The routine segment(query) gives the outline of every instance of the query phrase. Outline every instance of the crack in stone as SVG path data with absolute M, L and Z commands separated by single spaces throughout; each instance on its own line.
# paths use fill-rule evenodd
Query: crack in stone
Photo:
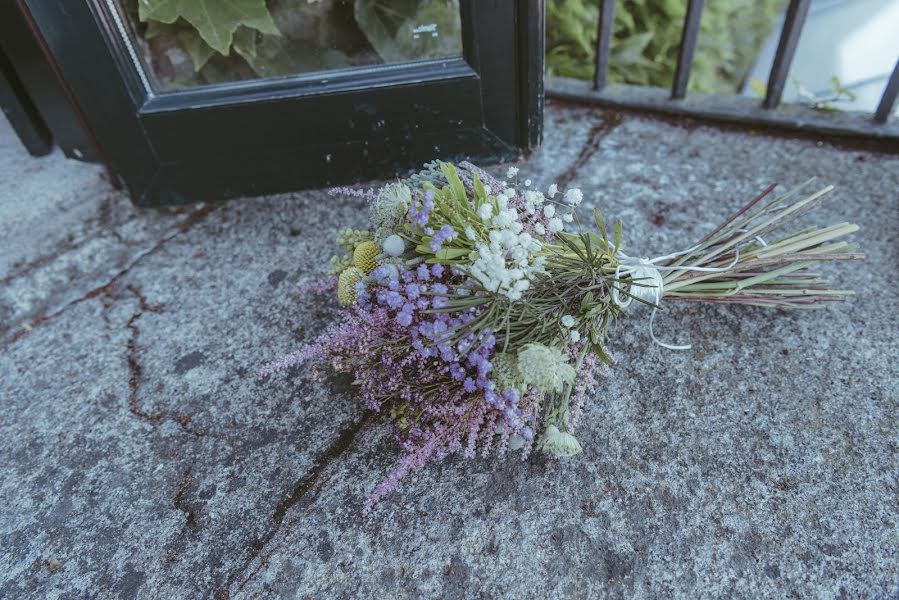
M 190 468 L 189 467 L 184 476 L 179 484 L 175 494 L 172 498 L 172 502 L 173 506 L 184 513 L 186 517 L 185 527 L 189 529 L 194 529 L 197 525 L 197 515 L 195 510 L 187 505 L 186 500 L 186 496 L 193 484 L 194 479 Z
M 106 196 L 97 206 L 97 217 L 88 219 L 82 229 L 82 237 L 73 241 L 73 237 L 60 241 L 56 246 L 55 251 L 39 256 L 31 260 L 18 263 L 12 266 L 10 273 L 0 279 L 0 286 L 7 286 L 15 279 L 29 274 L 36 270 L 53 262 L 66 254 L 76 251 L 95 239 L 96 235 L 108 234 L 129 247 L 135 243 L 126 239 L 117 228 L 128 224 L 138 217 L 138 214 L 134 214 L 128 219 L 119 223 L 109 223 L 110 204 L 113 200 L 113 196 Z M 88 227 L 96 226 L 93 231 L 88 231 Z
M 603 111 L 601 120 L 592 126 L 584 143 L 581 148 L 577 157 L 555 180 L 560 189 L 564 190 L 573 179 L 577 176 L 580 169 L 589 161 L 599 148 L 599 144 L 602 138 L 615 129 L 623 120 L 622 114 L 612 111 Z
M 348 450 L 361 429 L 370 419 L 370 413 L 366 412 L 361 418 L 342 431 L 338 437 L 315 462 L 315 466 L 302 478 L 298 480 L 287 496 L 283 497 L 275 508 L 268 528 L 265 533 L 254 541 L 249 547 L 243 564 L 229 575 L 223 588 L 215 594 L 215 599 L 224 600 L 230 599 L 230 590 L 240 575 L 246 572 L 256 558 L 260 558 L 259 565 L 237 585 L 236 593 L 240 592 L 248 582 L 252 580 L 267 563 L 268 555 L 262 554 L 267 546 L 279 531 L 289 510 L 305 497 L 313 488 L 324 469 Z
M 231 445 L 232 441 L 225 436 L 215 435 L 191 425 L 192 416 L 177 411 L 168 416 L 159 410 L 148 411 L 140 407 L 139 399 L 141 383 L 144 369 L 140 359 L 141 348 L 138 341 L 141 331 L 137 321 L 147 312 L 156 313 L 162 312 L 164 305 L 154 305 L 150 304 L 139 288 L 132 284 L 127 284 L 126 289 L 139 303 L 138 309 L 128 320 L 126 326 L 130 331 L 131 335 L 127 343 L 128 354 L 127 359 L 129 374 L 128 384 L 129 388 L 128 408 L 133 415 L 142 420 L 153 425 L 159 425 L 168 420 L 174 422 L 186 433 L 198 438 L 209 437 L 223 441 Z
M 42 255 L 30 261 L 15 265 L 10 274 L 0 278 L 0 286 L 4 286 L 8 285 L 17 278 L 28 274 L 58 259 L 66 254 L 77 250 L 91 241 L 91 238 L 84 238 L 76 242 L 71 242 L 61 247 L 58 251 Z
M 130 412 L 142 420 L 155 424 L 161 423 L 165 418 L 160 411 L 148 412 L 140 408 L 139 399 L 140 386 L 143 373 L 143 367 L 139 359 L 141 349 L 137 341 L 141 332 L 137 322 L 145 312 L 161 312 L 163 305 L 150 305 L 138 287 L 129 284 L 126 289 L 139 301 L 139 309 L 129 319 L 126 326 L 132 333 L 127 343 L 128 352 L 127 359 L 129 371 L 129 397 L 128 404 Z
M 40 315 L 27 324 L 22 325 L 19 331 L 8 337 L 4 345 L 8 347 L 24 337 L 36 328 L 60 316 L 74 306 L 98 297 L 111 295 L 117 283 L 128 274 L 146 258 L 156 253 L 171 240 L 185 232 L 204 218 L 217 207 L 217 205 L 205 204 L 191 212 L 185 220 L 176 227 L 174 231 L 161 239 L 148 249 L 138 254 L 131 262 L 118 272 L 105 284 L 89 291 L 82 296 L 69 302 L 53 313 Z M 0 335 L 6 335 L 10 328 L 0 332 Z

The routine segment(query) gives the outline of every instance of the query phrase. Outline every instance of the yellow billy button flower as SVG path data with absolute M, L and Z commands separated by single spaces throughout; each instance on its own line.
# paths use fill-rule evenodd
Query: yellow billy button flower
M 353 255 L 353 261 L 356 268 L 360 270 L 363 274 L 367 274 L 374 270 L 377 265 L 376 258 L 380 251 L 379 246 L 372 241 L 363 241 L 355 249 Z
M 344 270 L 340 275 L 338 281 L 338 298 L 341 304 L 348 306 L 356 303 L 356 291 L 355 286 L 364 279 L 364 275 L 362 271 L 355 267 L 351 267 Z

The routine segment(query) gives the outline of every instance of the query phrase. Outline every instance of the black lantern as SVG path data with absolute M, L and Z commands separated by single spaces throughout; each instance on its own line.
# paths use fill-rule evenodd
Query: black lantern
M 18 8 L 39 42 L 103 160 L 140 205 L 153 206 L 254 195 L 389 176 L 409 171 L 434 158 L 497 161 L 514 159 L 539 142 L 542 117 L 543 14 L 540 0 L 181 0 L 75 0 L 64 2 L 18 0 Z

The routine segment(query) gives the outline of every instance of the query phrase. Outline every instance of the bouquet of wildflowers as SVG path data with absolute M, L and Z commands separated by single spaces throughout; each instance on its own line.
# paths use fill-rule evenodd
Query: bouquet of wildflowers
M 852 293 L 833 289 L 811 267 L 820 262 L 862 258 L 855 245 L 837 239 L 858 229 L 849 223 L 809 228 L 781 237 L 776 231 L 816 206 L 831 188 L 805 195 L 810 182 L 771 199 L 773 185 L 710 234 L 688 249 L 652 259 L 630 257 L 622 251 L 622 225 L 618 221 L 609 229 L 597 209 L 588 228 L 579 222 L 577 210 L 583 194 L 575 188 L 563 192 L 552 185 L 545 194 L 517 181 L 517 169 L 509 169 L 507 181 L 498 181 L 470 163 L 431 163 L 420 173 L 404 181 L 387 184 L 378 193 L 341 190 L 370 198 L 370 228 L 360 231 L 344 230 L 337 241 L 346 254 L 332 258 L 333 289 L 344 308 L 341 318 L 312 343 L 262 369 L 266 375 L 313 360 L 352 375 L 367 408 L 387 415 L 404 454 L 391 474 L 372 493 L 363 510 L 367 511 L 408 473 L 436 458 L 458 453 L 468 457 L 515 451 L 526 457 L 535 449 L 562 458 L 582 451 L 574 430 L 583 404 L 599 384 L 603 368 L 612 362 L 605 345 L 617 317 L 631 306 L 648 306 L 650 334 L 656 309 L 671 300 L 734 303 L 783 308 L 816 308 Z

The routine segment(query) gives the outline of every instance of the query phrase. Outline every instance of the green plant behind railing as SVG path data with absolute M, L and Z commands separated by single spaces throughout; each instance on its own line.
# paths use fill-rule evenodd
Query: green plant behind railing
M 741 84 L 759 48 L 784 5 L 786 0 L 710 0 L 705 4 L 689 87 L 694 91 L 734 93 Z M 611 51 L 609 81 L 666 88 L 673 81 L 686 8 L 686 0 L 627 0 L 617 3 Z M 583 79 L 593 79 L 599 0 L 546 0 L 547 74 Z

